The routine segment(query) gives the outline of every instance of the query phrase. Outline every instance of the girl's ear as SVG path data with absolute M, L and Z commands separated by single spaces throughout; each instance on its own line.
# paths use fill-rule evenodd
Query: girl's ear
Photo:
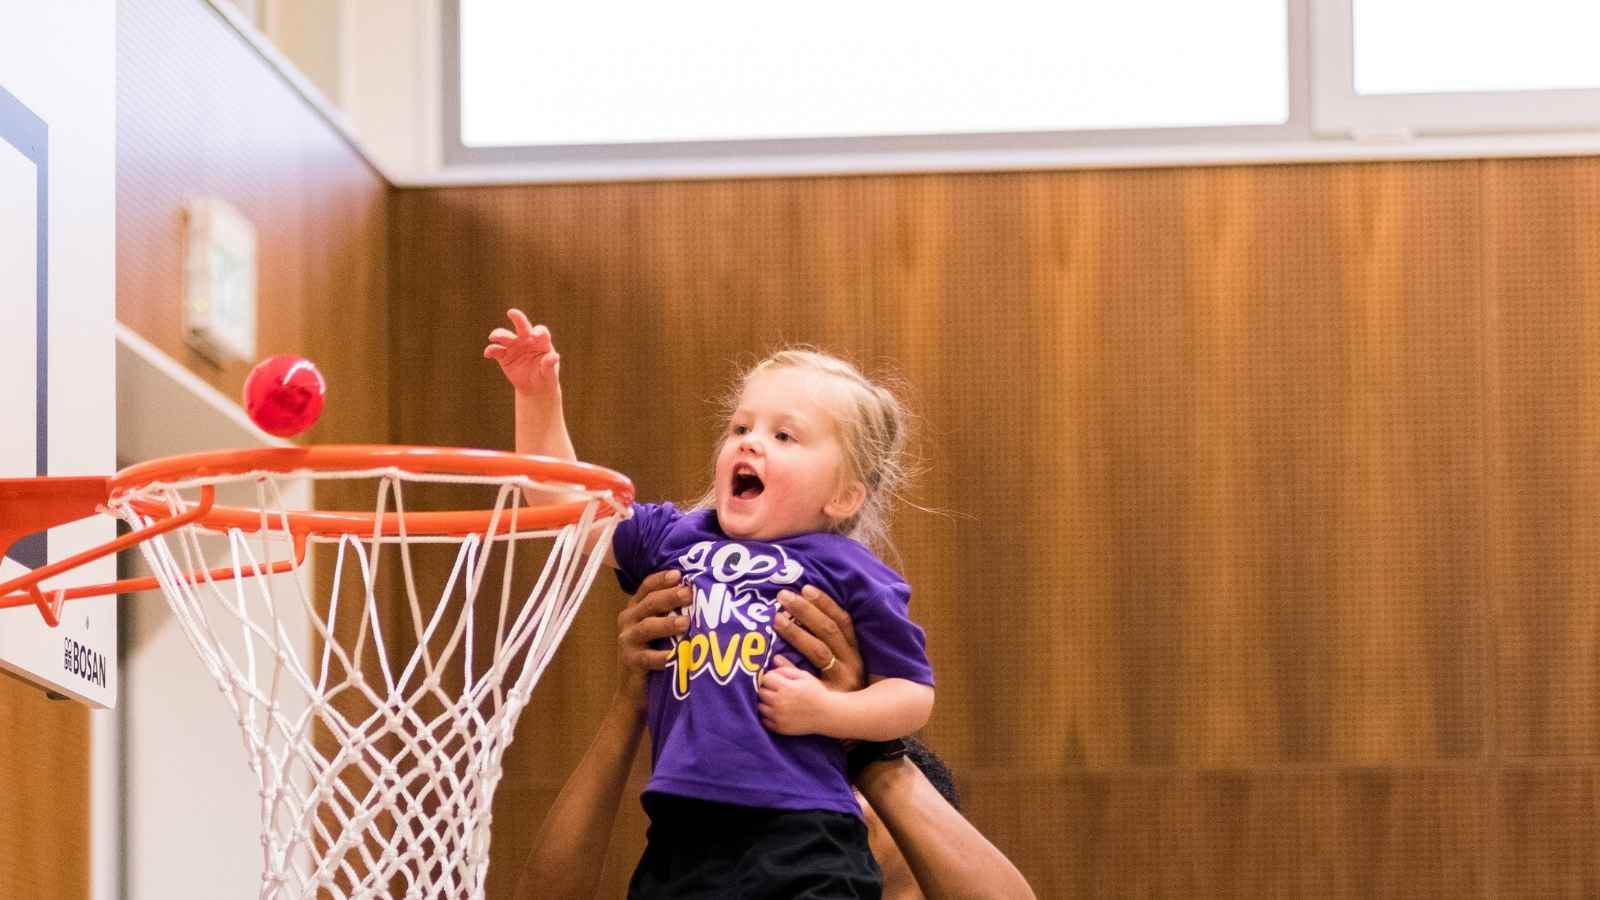
M 867 492 L 863 483 L 856 479 L 847 480 L 824 507 L 823 512 L 836 522 L 846 521 L 858 513 L 866 498 Z

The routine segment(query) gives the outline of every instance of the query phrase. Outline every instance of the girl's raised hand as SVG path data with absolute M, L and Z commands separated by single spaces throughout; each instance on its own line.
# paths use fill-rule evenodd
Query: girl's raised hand
M 520 394 L 533 395 L 552 393 L 559 390 L 559 354 L 554 350 L 552 336 L 544 325 L 533 326 L 522 310 L 510 309 L 507 315 L 514 329 L 496 328 L 489 335 L 489 344 L 483 351 L 484 357 L 495 360 L 514 389 Z

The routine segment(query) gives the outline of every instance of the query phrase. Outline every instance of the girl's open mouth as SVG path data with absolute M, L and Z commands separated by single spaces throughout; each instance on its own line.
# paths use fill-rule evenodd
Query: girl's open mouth
M 746 466 L 740 466 L 735 468 L 732 481 L 732 495 L 736 498 L 743 500 L 752 500 L 760 496 L 764 489 L 764 484 L 754 470 Z

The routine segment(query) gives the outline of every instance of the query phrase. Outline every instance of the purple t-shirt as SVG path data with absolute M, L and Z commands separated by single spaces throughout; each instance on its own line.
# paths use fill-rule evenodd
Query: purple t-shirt
M 821 735 L 785 736 L 767 730 L 760 721 L 756 691 L 758 674 L 768 667 L 773 650 L 812 672 L 816 668 L 772 631 L 778 591 L 813 585 L 835 599 L 851 615 L 868 675 L 933 684 L 922 630 L 908 618 L 909 588 L 902 578 L 858 542 L 833 533 L 808 533 L 770 542 L 732 540 L 723 534 L 711 509 L 682 513 L 671 504 L 636 504 L 633 517 L 619 525 L 612 542 L 619 583 L 630 594 L 648 574 L 665 569 L 680 570 L 693 592 L 689 631 L 666 644 L 674 653 L 665 671 L 651 673 L 646 685 L 654 772 L 645 790 L 745 806 L 795 810 L 823 809 L 860 815 L 846 776 L 841 741 Z

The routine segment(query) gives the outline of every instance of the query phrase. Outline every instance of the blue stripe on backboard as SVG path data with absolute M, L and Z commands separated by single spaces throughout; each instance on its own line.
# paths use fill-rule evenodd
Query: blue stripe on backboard
M 5 140 L 34 163 L 37 175 L 36 246 L 37 311 L 36 316 L 36 474 L 42 476 L 48 473 L 48 180 L 48 125 L 12 94 L 0 86 L 0 140 Z M 22 538 L 5 555 L 33 569 L 44 565 L 48 558 L 46 532 Z

